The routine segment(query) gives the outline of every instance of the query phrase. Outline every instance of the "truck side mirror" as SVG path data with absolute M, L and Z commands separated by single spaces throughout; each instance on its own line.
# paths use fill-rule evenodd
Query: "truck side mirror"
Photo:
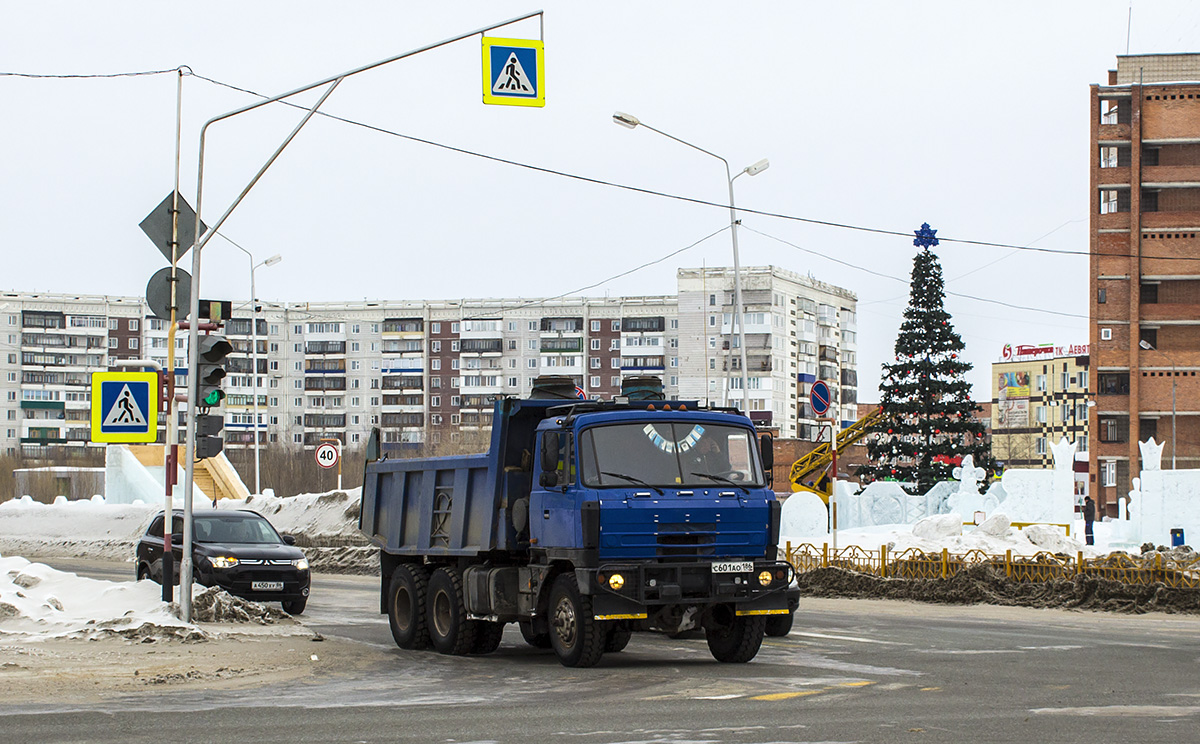
M 762 434 L 760 440 L 760 455 L 762 464 L 765 471 L 771 471 L 773 467 L 774 463 L 773 440 L 770 434 Z
M 542 435 L 540 451 L 540 459 L 541 469 L 543 473 L 551 473 L 557 470 L 558 466 L 560 448 L 558 432 L 546 432 Z

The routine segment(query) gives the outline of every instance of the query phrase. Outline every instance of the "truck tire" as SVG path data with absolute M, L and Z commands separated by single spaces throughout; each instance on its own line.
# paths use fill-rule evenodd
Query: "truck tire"
M 632 636 L 632 631 L 613 626 L 607 633 L 604 649 L 605 653 L 613 653 L 623 651 L 630 641 Z
M 500 645 L 506 623 L 489 621 L 475 621 L 476 627 L 476 633 L 474 643 L 471 649 L 471 654 L 488 654 L 494 652 Z
M 423 565 L 403 564 L 395 568 L 389 585 L 387 609 L 390 628 L 396 644 L 403 649 L 416 650 L 428 648 L 430 641 L 426 620 L 426 605 L 429 575 L 427 570 Z
M 766 621 L 766 616 L 736 616 L 728 626 L 706 628 L 706 639 L 711 653 L 718 661 L 728 663 L 745 663 L 754 658 L 760 649 L 764 636 Z
M 552 587 L 549 606 L 550 614 L 549 620 L 551 645 L 562 664 L 568 667 L 584 668 L 594 666 L 604 654 L 606 634 L 600 624 L 594 619 L 591 597 L 580 593 L 574 572 L 559 575 Z
M 535 633 L 533 629 L 531 621 L 520 621 L 519 625 L 522 636 L 528 645 L 541 649 L 547 649 L 551 648 L 551 642 L 549 633 Z
M 765 635 L 773 637 L 780 637 L 788 635 L 793 626 L 794 615 L 791 611 L 786 614 L 769 616 L 766 622 L 765 629 Z
M 469 653 L 474 645 L 476 634 L 476 622 L 467 619 L 460 571 L 450 567 L 442 567 L 433 572 L 429 580 L 427 606 L 427 626 L 431 643 L 438 652 L 450 655 L 463 655 Z

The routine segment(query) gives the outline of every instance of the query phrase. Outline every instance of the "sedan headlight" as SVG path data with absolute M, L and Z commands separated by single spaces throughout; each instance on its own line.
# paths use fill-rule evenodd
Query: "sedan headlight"
M 309 569 L 309 564 L 306 558 L 300 558 L 292 561 L 292 565 L 298 570 L 305 571 Z
M 219 569 L 225 569 L 232 568 L 238 565 L 239 561 L 236 557 L 222 556 L 216 556 L 209 559 L 213 567 Z

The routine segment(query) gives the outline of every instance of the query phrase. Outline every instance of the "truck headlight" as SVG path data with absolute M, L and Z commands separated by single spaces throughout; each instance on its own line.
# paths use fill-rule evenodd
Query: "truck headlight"
M 239 561 L 236 557 L 222 556 L 216 556 L 209 559 L 213 567 L 219 569 L 225 569 L 232 568 L 238 565 Z
M 292 565 L 296 568 L 301 571 L 305 571 L 309 569 L 309 564 L 306 558 L 300 558 L 292 561 Z
M 618 573 L 614 573 L 609 577 L 608 582 L 609 587 L 613 590 L 619 590 L 623 588 L 625 581 L 622 575 Z
M 770 571 L 764 570 L 759 573 L 757 578 L 760 584 L 764 587 L 769 586 L 773 580 L 773 576 Z

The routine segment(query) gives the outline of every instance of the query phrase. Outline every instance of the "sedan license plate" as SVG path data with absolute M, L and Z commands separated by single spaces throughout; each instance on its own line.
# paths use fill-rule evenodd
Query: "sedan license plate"
M 712 565 L 712 573 L 747 573 L 753 571 L 753 562 L 747 561 L 743 562 L 714 562 Z
M 250 588 L 254 591 L 282 591 L 284 588 L 284 582 L 259 581 L 253 581 Z

